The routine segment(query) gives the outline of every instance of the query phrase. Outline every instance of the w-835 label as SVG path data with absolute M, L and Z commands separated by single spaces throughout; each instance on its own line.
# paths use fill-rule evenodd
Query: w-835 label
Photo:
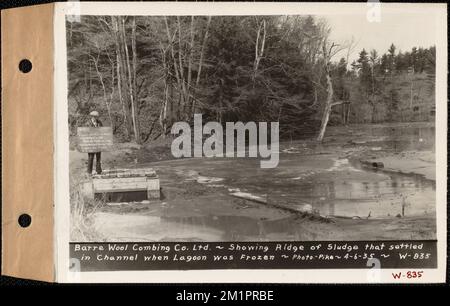
M 423 277 L 424 271 L 409 271 L 405 272 L 396 272 L 398 273 L 393 272 L 392 274 L 392 278 L 395 279 L 419 279 Z

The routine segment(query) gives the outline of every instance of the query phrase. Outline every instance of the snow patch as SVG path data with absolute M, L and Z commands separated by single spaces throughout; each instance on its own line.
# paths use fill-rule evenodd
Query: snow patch
M 236 197 L 248 200 L 250 200 L 258 202 L 265 203 L 267 202 L 265 197 L 258 196 L 247 192 L 242 192 L 238 191 L 240 192 L 235 192 L 231 193 L 231 195 Z
M 330 172 L 337 171 L 348 171 L 361 172 L 361 170 L 355 168 L 349 164 L 349 160 L 347 158 L 344 158 L 340 159 L 335 159 L 334 162 L 333 166 L 326 170 Z
M 198 176 L 196 181 L 201 184 L 205 184 L 212 183 L 220 182 L 224 180 L 223 178 L 214 177 Z

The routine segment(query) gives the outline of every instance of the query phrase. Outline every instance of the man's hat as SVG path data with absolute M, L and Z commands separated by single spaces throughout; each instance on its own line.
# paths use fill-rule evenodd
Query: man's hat
M 92 111 L 90 114 L 90 116 L 98 117 L 99 115 L 98 111 Z

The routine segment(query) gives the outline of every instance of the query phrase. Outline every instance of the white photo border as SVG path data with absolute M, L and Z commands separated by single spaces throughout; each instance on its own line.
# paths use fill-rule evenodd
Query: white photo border
M 84 272 L 69 272 L 69 224 L 70 220 L 69 177 L 69 152 L 67 96 L 68 92 L 66 34 L 65 27 L 67 15 L 122 15 L 151 16 L 230 15 L 291 15 L 366 14 L 370 3 L 302 3 L 222 2 L 218 3 L 178 2 L 165 3 L 161 2 L 68 2 L 70 3 L 55 3 L 54 28 L 55 71 L 54 76 L 54 133 L 55 227 L 55 249 L 56 281 L 61 282 L 81 282 L 124 283 L 128 282 L 149 283 L 370 283 L 371 269 L 292 269 L 236 270 L 138 271 Z M 447 4 L 382 3 L 381 8 L 382 14 L 406 14 L 410 13 L 435 14 L 436 28 L 436 184 L 436 211 L 438 250 L 438 269 L 424 269 L 423 277 L 419 279 L 410 279 L 392 280 L 392 272 L 406 272 L 412 269 L 381 269 L 379 283 L 445 283 L 446 270 L 447 209 L 446 205 L 447 183 L 447 16 Z

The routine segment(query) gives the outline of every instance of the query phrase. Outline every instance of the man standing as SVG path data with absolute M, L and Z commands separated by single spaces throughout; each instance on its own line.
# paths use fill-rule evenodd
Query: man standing
M 88 167 L 87 171 L 90 176 L 92 173 L 94 156 L 96 160 L 96 170 L 97 174 L 101 174 L 102 171 L 101 166 L 101 152 L 96 152 L 92 153 L 88 153 Z M 103 127 L 102 122 L 98 119 L 99 115 L 98 111 L 93 111 L 89 114 L 90 118 L 87 124 L 87 126 L 92 127 Z

